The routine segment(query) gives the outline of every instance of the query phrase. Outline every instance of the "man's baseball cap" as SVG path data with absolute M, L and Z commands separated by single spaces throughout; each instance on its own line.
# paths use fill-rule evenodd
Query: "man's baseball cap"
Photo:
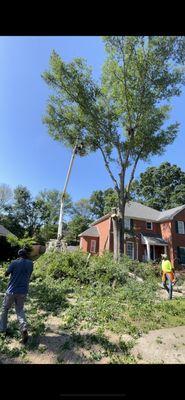
M 167 254 L 161 254 L 162 259 L 163 258 L 167 258 L 168 257 Z
M 18 252 L 18 256 L 21 257 L 26 257 L 27 254 L 25 249 L 20 249 Z

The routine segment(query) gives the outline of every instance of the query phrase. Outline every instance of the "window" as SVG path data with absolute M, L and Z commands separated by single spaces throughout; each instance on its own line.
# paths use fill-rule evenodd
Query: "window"
M 179 247 L 177 248 L 178 252 L 178 258 L 180 259 L 180 263 L 183 264 L 185 264 L 185 247 Z
M 125 218 L 124 220 L 124 224 L 125 228 L 126 229 L 130 230 L 131 228 L 131 222 L 129 218 Z
M 127 254 L 131 259 L 134 259 L 134 243 L 130 242 L 127 242 L 126 244 L 126 248 Z
M 95 253 L 96 251 L 96 240 L 91 240 L 90 245 L 90 251 L 91 253 Z
M 148 221 L 146 221 L 146 227 L 148 230 L 152 230 L 153 229 L 153 225 L 152 222 Z
M 183 221 L 177 221 L 178 227 L 178 233 L 181 234 L 185 234 L 184 223 Z

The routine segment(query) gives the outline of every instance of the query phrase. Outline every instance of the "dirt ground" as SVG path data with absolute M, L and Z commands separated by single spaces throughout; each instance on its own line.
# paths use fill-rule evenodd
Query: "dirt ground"
M 59 327 L 61 320 L 57 317 L 50 316 L 47 322 L 46 334 L 40 337 L 38 349 L 34 350 L 28 352 L 24 360 L 20 360 L 20 358 L 9 359 L 7 358 L 1 359 L 1 363 L 8 364 L 22 363 L 35 364 L 55 364 L 59 362 L 66 364 L 87 364 L 91 363 L 100 364 L 107 364 L 110 362 L 109 357 L 103 357 L 98 361 L 89 360 L 90 352 L 100 350 L 100 346 L 96 344 L 92 344 L 90 350 L 75 346 L 71 349 L 65 348 L 61 353 L 60 348 L 70 339 L 70 333 L 59 331 Z M 185 363 L 185 326 L 180 326 L 178 327 L 168 328 L 151 331 L 147 334 L 144 335 L 137 340 L 131 352 L 138 364 L 162 363 L 167 364 L 181 364 Z M 114 344 L 119 342 L 120 338 L 126 342 L 133 338 L 128 335 L 118 335 L 106 330 L 105 335 L 113 345 Z M 80 335 L 94 334 L 95 330 L 91 331 L 81 331 Z M 13 340 L 9 346 L 20 346 L 17 340 Z
M 151 363 L 177 364 L 181 364 L 185 363 L 185 326 L 176 327 L 151 331 L 147 334 L 142 336 L 137 342 L 137 343 L 132 350 L 132 354 L 136 357 L 138 363 L 150 364 Z

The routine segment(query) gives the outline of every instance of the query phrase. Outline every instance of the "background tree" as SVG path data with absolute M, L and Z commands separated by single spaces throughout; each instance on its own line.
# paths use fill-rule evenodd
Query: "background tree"
M 85 198 L 83 198 L 76 202 L 75 202 L 71 211 L 71 215 L 74 216 L 81 216 L 90 222 L 92 221 L 92 214 L 91 209 L 90 200 Z
M 70 245 L 78 245 L 79 243 L 79 239 L 78 235 L 84 231 L 89 227 L 89 219 L 88 219 L 83 216 L 79 215 L 75 215 L 72 220 L 69 221 L 67 225 L 67 229 L 64 235 L 66 242 Z
M 60 209 L 60 205 L 62 192 L 58 191 L 60 190 L 52 189 L 54 190 L 47 190 L 41 191 L 38 195 L 35 200 L 35 203 L 37 207 L 40 211 L 40 219 L 44 225 L 53 225 L 58 224 Z M 65 216 L 69 215 L 72 210 L 73 205 L 72 202 L 71 197 L 67 192 L 65 196 L 64 209 L 64 216 Z
M 8 207 L 13 198 L 13 194 L 12 190 L 9 185 L 3 183 L 3 184 L 0 185 L 0 214 L 5 212 L 6 211 L 6 207 Z
M 91 212 L 94 218 L 100 218 L 104 215 L 111 211 L 112 207 L 118 207 L 118 196 L 116 191 L 111 188 L 109 188 L 104 191 L 100 190 L 94 191 L 90 197 Z
M 31 237 L 35 234 L 40 225 L 37 206 L 36 208 L 30 192 L 25 186 L 20 185 L 15 188 L 14 193 L 13 213 L 16 219 L 23 228 L 24 229 L 26 234 Z
M 52 190 L 47 190 L 41 191 L 38 195 L 35 200 L 35 204 L 39 213 L 39 216 L 41 224 L 40 228 L 36 235 L 37 239 L 40 243 L 45 243 L 51 239 L 55 239 L 57 237 L 58 225 L 59 216 L 60 210 L 60 205 L 62 192 L 58 190 L 54 189 Z M 68 218 L 72 210 L 73 206 L 70 194 L 66 193 L 65 195 L 64 212 L 64 219 Z M 67 225 L 65 221 L 63 223 L 64 231 Z
M 139 160 L 147 161 L 154 155 L 161 155 L 165 150 L 166 146 L 174 141 L 178 130 L 178 122 L 164 127 L 164 123 L 169 116 L 170 107 L 169 102 L 172 97 L 180 95 L 181 87 L 185 80 L 183 67 L 185 59 L 185 37 L 172 36 L 168 37 L 160 36 L 147 37 L 139 36 L 110 36 L 104 38 L 107 57 L 103 67 L 102 77 L 100 85 L 93 80 L 91 70 L 82 59 L 75 59 L 70 63 L 64 62 L 56 52 L 52 53 L 50 61 L 50 69 L 43 74 L 44 81 L 53 89 L 53 94 L 50 96 L 44 121 L 48 126 L 49 134 L 56 140 L 62 141 L 66 146 L 73 147 L 78 137 L 84 144 L 86 152 L 100 150 L 107 170 L 114 184 L 114 188 L 117 192 L 119 200 L 119 207 L 121 218 L 121 238 L 120 243 L 122 253 L 124 249 L 124 223 L 125 205 L 129 198 L 131 186 Z M 113 169 L 113 163 L 116 167 L 116 174 Z
M 173 165 L 168 162 L 164 162 L 158 167 L 152 167 L 148 168 L 145 172 L 140 174 L 139 180 L 134 180 L 132 187 L 132 196 L 135 200 L 161 211 L 176 207 L 185 204 L 185 173 L 177 165 Z

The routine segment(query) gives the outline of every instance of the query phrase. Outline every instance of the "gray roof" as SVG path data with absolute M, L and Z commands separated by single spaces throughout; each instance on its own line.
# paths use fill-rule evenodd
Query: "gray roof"
M 9 230 L 4 227 L 5 226 L 0 225 L 0 236 L 3 236 L 8 237 L 6 236 L 11 235 L 16 236 L 12 234 Z
M 125 213 L 125 217 L 132 218 L 130 219 L 148 220 L 154 222 L 160 222 L 169 220 L 173 219 L 174 216 L 184 209 L 185 209 L 185 205 L 179 206 L 162 212 L 149 207 L 137 202 L 131 201 L 127 203 L 126 202 Z M 100 218 L 92 223 L 90 227 L 95 227 L 95 225 L 111 217 L 112 213 L 110 211 L 109 213 Z M 83 236 L 85 232 L 86 233 L 90 230 L 87 230 L 80 235 L 78 236 Z M 93 235 L 89 234 L 86 236 L 100 236 L 98 235 Z
M 144 233 L 141 233 L 141 236 L 144 240 L 141 240 L 146 243 L 145 240 L 145 239 L 147 240 L 150 245 L 167 245 L 168 243 L 158 234 L 146 233 L 148 234 Z
M 179 206 L 165 211 L 160 212 L 160 216 L 158 220 L 159 221 L 165 220 L 169 220 L 173 219 L 173 217 L 185 208 L 185 205 L 181 205 L 183 206 Z
M 77 236 L 88 236 L 95 237 L 99 237 L 99 233 L 97 228 L 94 226 L 92 226 L 90 227 L 79 235 Z
M 160 213 L 159 211 L 147 206 L 141 204 L 136 202 L 131 201 L 127 203 L 126 202 L 125 213 L 125 217 L 129 217 L 135 219 L 141 219 L 146 220 L 155 221 L 160 217 Z

